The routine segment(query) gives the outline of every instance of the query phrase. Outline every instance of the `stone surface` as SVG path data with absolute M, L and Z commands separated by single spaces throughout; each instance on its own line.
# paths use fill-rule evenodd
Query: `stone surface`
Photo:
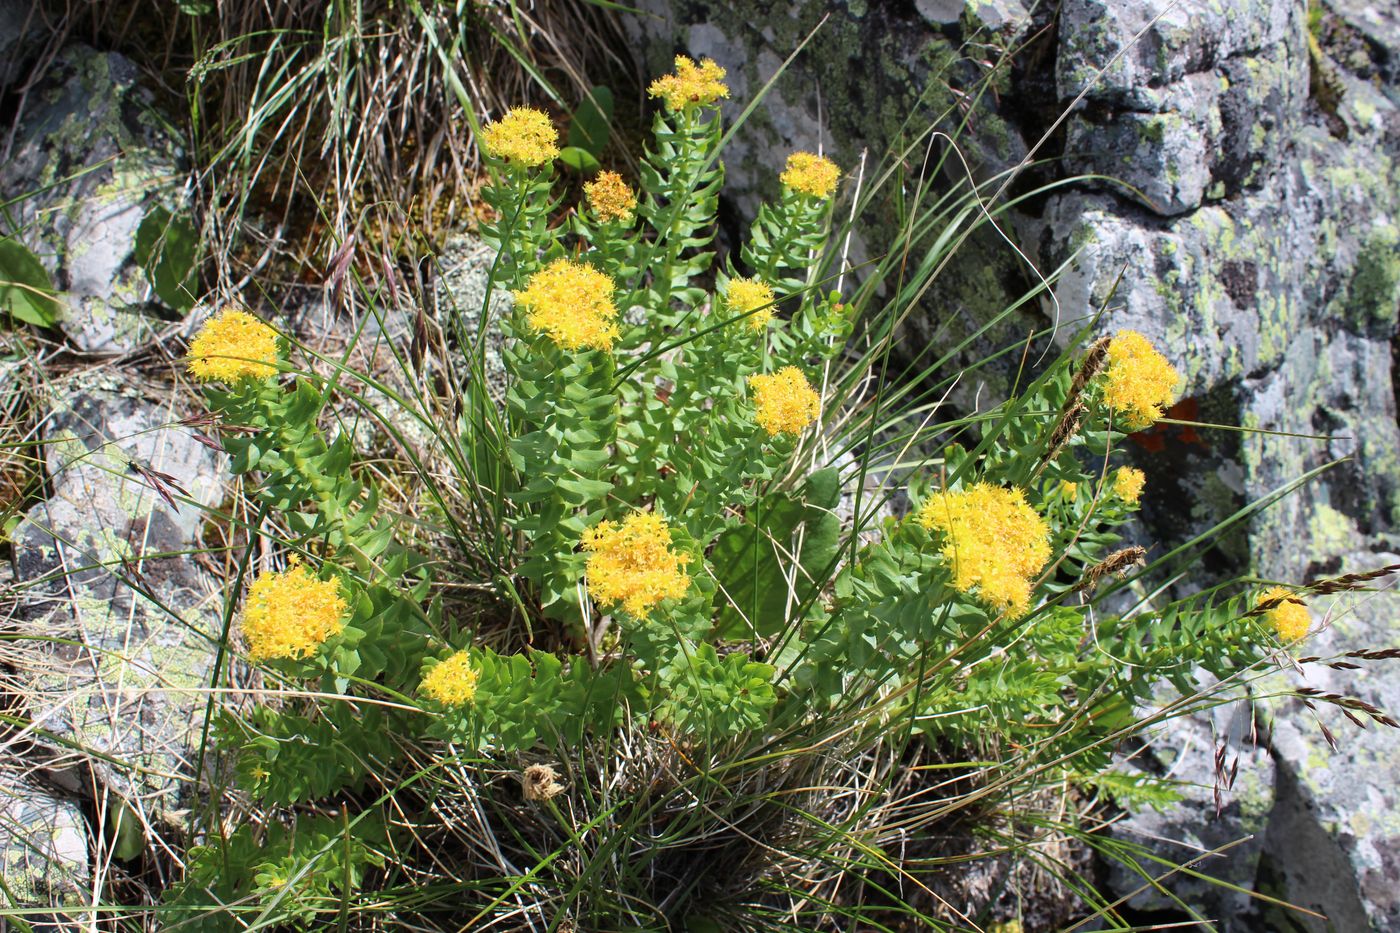
M 1376 930 L 1400 929 L 1400 785 L 1395 779 L 1400 766 L 1400 729 L 1379 725 L 1363 713 L 1357 714 L 1367 728 L 1357 728 L 1335 705 L 1313 700 L 1311 710 L 1296 698 L 1275 704 L 1271 745 L 1287 780 L 1280 780 L 1280 802 L 1271 816 L 1265 847 L 1268 869 L 1266 891 L 1331 917 L 1336 930 L 1364 929 L 1365 917 Z M 1400 596 L 1393 580 L 1382 581 L 1378 591 L 1350 593 L 1316 599 L 1312 608 L 1321 625 L 1307 650 L 1325 657 L 1360 648 L 1400 645 Z M 1392 661 L 1339 671 L 1317 664 L 1305 665 L 1302 684 L 1330 694 L 1358 699 L 1393 714 L 1400 709 L 1400 663 Z M 1337 573 L 1365 572 L 1381 564 L 1400 564 L 1400 553 L 1367 551 L 1342 555 L 1334 567 Z M 1295 914 L 1300 929 L 1323 932 L 1326 926 Z M 1327 741 L 1324 726 L 1338 739 L 1335 750 Z M 1355 882 L 1351 885 L 1338 883 L 1338 876 Z
M 27 779 L 0 773 L 0 874 L 14 902 L 7 898 L 2 902 L 34 907 L 64 907 L 83 902 L 89 879 L 87 824 L 77 804 L 58 797 Z M 41 928 L 43 917 L 30 915 L 27 920 Z
M 457 338 L 473 342 L 478 339 L 483 318 L 487 320 L 486 351 L 483 358 L 486 382 L 494 398 L 503 399 L 506 382 L 505 365 L 501 355 L 504 347 L 504 334 L 498 325 L 502 316 L 509 314 L 513 305 L 513 299 L 508 291 L 498 288 L 492 291 L 488 299 L 487 290 L 494 254 L 478 237 L 468 234 L 457 234 L 450 238 L 437 259 L 439 274 L 436 296 L 441 320 L 458 320 L 463 331 Z
M 1172 721 L 1148 737 L 1146 745 L 1120 766 L 1126 773 L 1143 773 L 1175 782 L 1182 801 L 1157 809 L 1145 806 L 1128 813 L 1112 827 L 1113 837 L 1139 845 L 1175 864 L 1193 863 L 1193 869 L 1246 889 L 1253 885 L 1264 843 L 1263 835 L 1275 802 L 1275 765 L 1268 748 L 1258 742 L 1246 703 L 1218 708 L 1213 714 Z M 1172 894 L 1200 907 L 1211 917 L 1240 917 L 1253 911 L 1249 895 L 1188 876 L 1174 878 L 1166 885 Z M 1155 912 L 1173 909 L 1175 903 L 1122 863 L 1112 862 L 1110 886 L 1122 896 L 1136 891 L 1126 906 L 1137 911 Z M 1142 869 L 1153 878 L 1168 872 L 1169 867 L 1143 858 Z M 1212 856 L 1207 853 L 1222 849 L 1228 854 Z
M 912 132 L 932 124 L 951 130 L 944 108 L 971 122 L 958 147 L 973 174 L 984 178 L 1013 166 L 1044 140 L 1018 191 L 1055 184 L 1011 213 L 1008 232 L 1041 270 L 1065 269 L 1054 286 L 1060 320 L 1072 320 L 1109 303 L 1115 308 L 1102 327 L 1139 329 L 1165 350 L 1185 376 L 1182 418 L 1272 431 L 1247 434 L 1169 427 L 1138 438 L 1131 451 L 1164 503 L 1145 508 L 1144 534 L 1168 548 L 1319 469 L 1319 475 L 1215 545 L 1206 565 L 1222 579 L 1249 571 L 1265 579 L 1293 581 L 1385 563 L 1400 514 L 1400 444 L 1393 377 L 1400 290 L 1400 8 L 1368 0 L 1280 3 L 1269 0 L 1068 0 L 1054 5 L 797 1 L 775 8 L 746 0 L 643 0 L 644 15 L 630 20 L 650 73 L 665 70 L 674 52 L 713 56 L 732 73 L 731 120 L 825 16 L 826 20 L 734 140 L 726 159 L 731 206 L 745 216 L 776 189 L 775 170 L 791 149 L 823 147 L 849 169 L 868 146 L 867 177 Z M 1340 748 L 1332 753 L 1309 718 L 1288 707 L 1274 711 L 1263 749 L 1236 748 L 1253 789 L 1215 822 L 1213 790 L 1191 796 L 1176 814 L 1135 814 L 1124 830 L 1217 846 L 1233 832 L 1258 838 L 1209 870 L 1333 915 L 1336 929 L 1400 929 L 1391 892 L 1400 889 L 1400 828 L 1378 815 L 1394 808 L 1400 777 L 1394 729 L 1335 724 Z M 1016 255 L 993 234 L 971 238 L 910 322 L 907 347 L 945 346 L 982 326 L 1036 281 Z M 1154 747 L 1150 766 L 1209 776 L 1218 724 L 1196 719 L 1175 724 Z M 1181 889 L 1232 930 L 1311 928 L 1295 914 L 1287 920 L 1184 881 Z M 1395 614 L 1359 611 L 1318 638 L 1318 651 L 1396 645 Z M 1048 321 L 1048 302 L 975 340 L 970 355 L 979 359 Z M 957 389 L 951 402 L 967 407 L 1004 393 L 1010 374 L 990 365 Z M 1400 697 L 1380 664 L 1354 687 L 1393 712 Z M 975 98 L 984 63 L 1024 43 L 1012 69 Z M 879 208 L 861 228 L 856 253 L 875 256 L 887 235 Z M 1160 855 L 1179 858 L 1187 849 L 1161 842 Z M 1281 864 L 1302 845 L 1317 856 Z M 1149 897 L 1135 902 L 1146 911 L 1167 909 Z
M 221 501 L 225 470 L 221 456 L 196 441 L 190 429 L 177 424 L 170 403 L 157 400 L 133 383 L 90 374 L 56 382 L 42 430 L 51 496 L 28 513 L 13 535 L 17 579 L 27 596 L 17 629 L 23 652 L 19 690 L 34 725 L 58 737 L 34 755 L 51 779 L 78 795 L 115 794 L 148 823 L 167 817 L 181 805 L 193 763 L 222 614 L 222 594 L 216 580 L 191 556 L 201 548 L 202 510 Z M 152 487 L 154 473 L 173 505 Z
M 65 50 L 25 98 L 8 156 L 0 170 L 0 198 L 12 202 L 13 228 L 0 221 L 0 234 L 17 233 L 45 264 L 68 305 L 60 326 L 80 350 L 107 353 L 128 351 L 148 340 L 171 312 L 160 305 L 134 258 L 137 231 L 148 213 L 159 205 L 177 214 L 186 209 L 180 169 L 182 158 L 174 133 L 152 105 L 152 95 L 141 86 L 136 66 L 122 55 L 73 46 Z

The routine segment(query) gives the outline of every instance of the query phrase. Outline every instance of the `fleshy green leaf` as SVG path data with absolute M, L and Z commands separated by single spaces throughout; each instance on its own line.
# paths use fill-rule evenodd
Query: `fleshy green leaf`
M 614 106 L 613 95 L 609 88 L 595 85 L 581 102 L 573 115 L 568 134 L 568 147 L 584 150 L 596 158 L 601 155 L 609 140 Z
M 596 157 L 586 150 L 578 147 L 570 146 L 564 148 L 560 151 L 559 160 L 573 170 L 582 174 L 590 174 L 599 170 L 601 166 Z
M 157 207 L 147 214 L 138 228 L 135 241 L 134 259 L 142 267 L 155 292 L 165 304 L 179 311 L 186 311 L 195 304 L 195 277 L 198 239 L 194 226 L 187 218 L 174 216 L 163 207 Z
M 15 237 L 0 240 L 0 308 L 18 320 L 41 327 L 50 327 L 56 325 L 63 306 L 63 300 L 57 296 L 49 276 L 37 256 Z

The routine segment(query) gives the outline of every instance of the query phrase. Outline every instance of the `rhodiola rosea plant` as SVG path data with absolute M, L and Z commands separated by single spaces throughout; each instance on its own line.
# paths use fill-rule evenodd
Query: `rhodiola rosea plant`
M 801 882 L 815 863 L 870 883 L 906 872 L 887 853 L 881 798 L 894 799 L 893 771 L 871 781 L 852 804 L 820 789 L 848 780 L 840 756 L 885 747 L 890 761 L 970 752 L 996 767 L 962 767 L 983 798 L 1014 799 L 1046 786 L 1115 786 L 1110 755 L 1167 685 L 1197 705 L 1218 701 L 1309 632 L 1305 588 L 1238 582 L 1174 601 L 1134 586 L 1149 553 L 1122 536 L 1150 487 L 1119 455 L 1127 433 L 1150 426 L 1174 400 L 1179 375 L 1142 335 L 1124 329 L 1081 342 L 1037 370 L 1001 405 L 926 428 L 905 424 L 906 448 L 927 451 L 918 464 L 890 466 L 876 432 L 901 421 L 870 406 L 868 374 L 884 358 L 852 349 L 862 338 L 888 351 L 893 314 L 878 298 L 879 268 L 863 283 L 838 273 L 840 168 L 820 153 L 792 153 L 744 241 L 719 263 L 714 250 L 722 166 L 724 70 L 683 57 L 649 91 L 660 102 L 636 180 L 601 171 L 568 206 L 555 173 L 558 133 L 545 113 L 519 107 L 484 128 L 494 285 L 514 295 L 509 311 L 451 331 L 462 359 L 445 405 L 424 406 L 342 366 L 297 370 L 289 339 L 247 311 L 229 307 L 207 322 L 188 354 L 244 491 L 281 532 L 268 542 L 281 559 L 230 587 L 233 646 L 262 670 L 274 701 L 223 710 L 214 733 L 235 774 L 232 799 L 262 815 L 232 829 L 215 813 L 168 908 L 194 929 L 242 929 L 245 922 L 376 924 L 387 914 L 466 918 L 469 928 L 652 929 L 685 922 L 695 928 L 828 928 L 826 917 L 905 912 L 930 925 L 962 928 L 890 893 L 834 908 Z M 425 517 L 406 523 L 347 432 L 327 429 L 336 398 L 372 387 L 428 428 L 437 445 L 396 481 L 432 500 Z M 473 528 L 482 561 L 458 562 L 422 544 L 432 523 Z M 908 514 L 895 514 L 863 481 L 907 474 Z M 503 334 L 504 386 L 486 384 L 487 341 L 468 334 Z M 937 818 L 939 797 L 926 795 L 896 830 Z M 460 589 L 483 593 L 498 611 L 464 611 Z M 444 490 L 444 469 L 470 488 L 455 499 Z

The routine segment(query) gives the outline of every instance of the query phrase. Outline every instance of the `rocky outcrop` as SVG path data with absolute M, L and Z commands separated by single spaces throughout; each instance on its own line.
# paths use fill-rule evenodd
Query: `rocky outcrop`
M 1073 0 L 1043 7 L 1011 0 L 791 3 L 779 10 L 744 0 L 642 0 L 643 15 L 629 20 L 650 72 L 663 70 L 675 52 L 712 56 L 730 70 L 736 101 L 747 102 L 810 33 L 812 39 L 737 135 L 725 163 L 741 214 L 775 189 L 775 171 L 787 151 L 821 145 L 849 169 L 868 148 L 867 173 L 932 121 L 949 130 L 967 119 L 958 149 L 976 177 L 990 178 L 1035 154 L 1012 194 L 1030 194 L 1003 226 L 1041 270 L 1064 269 L 1053 290 L 1064 320 L 1112 304 L 1105 328 L 1134 327 L 1161 345 L 1186 376 L 1182 419 L 1244 425 L 1254 434 L 1168 428 L 1139 438 L 1133 450 L 1161 499 L 1146 511 L 1146 537 L 1176 544 L 1317 471 L 1317 476 L 1212 549 L 1207 564 L 1223 577 L 1249 570 L 1266 579 L 1294 581 L 1385 564 L 1400 513 L 1400 460 L 1392 359 L 1400 297 L 1400 12 L 1366 0 L 1180 2 Z M 1312 710 L 1295 699 L 1259 705 L 1248 734 L 1201 719 L 1176 726 L 1137 758 L 1142 766 L 1201 786 L 1176 812 L 1129 814 L 1116 831 L 1177 861 L 1247 835 L 1254 839 L 1201 866 L 1232 881 L 1333 917 L 1337 929 L 1400 928 L 1400 828 L 1384 817 L 1400 799 L 1400 731 L 1377 726 L 1360 732 L 1325 703 Z M 944 343 L 985 323 L 1035 281 L 1014 252 L 991 236 L 971 239 L 931 293 L 926 316 L 911 321 L 911 344 Z M 1313 611 L 1329 622 L 1313 646 L 1319 654 L 1400 643 L 1388 593 L 1320 600 Z M 1345 673 L 1305 664 L 1300 682 L 1396 708 L 1400 674 L 1392 662 Z M 1248 931 L 1284 921 L 1223 888 L 1186 882 L 1180 890 L 1203 912 Z M 1217 752 L 1240 764 L 1235 801 L 1216 808 Z M 1047 307 L 1016 319 L 986 350 L 1044 325 L 1054 310 Z M 879 254 L 881 211 L 873 211 L 858 252 Z M 1174 905 L 1149 890 L 1133 901 L 1143 911 L 1170 911 Z M 992 397 L 1005 387 L 990 368 L 979 373 Z M 1293 912 L 1286 923 L 1308 930 L 1321 922 Z M 1114 889 L 1125 895 L 1143 882 L 1122 876 Z M 1341 737 L 1333 751 L 1320 725 Z M 1302 838 L 1317 858 L 1298 858 Z M 905 160 L 917 170 L 923 147 Z
M 64 846 L 47 860 L 67 876 L 86 877 L 87 859 L 73 857 L 79 831 L 73 801 L 84 801 L 97 816 L 93 834 L 124 859 L 139 853 L 147 827 L 177 824 L 188 801 L 223 615 L 221 576 L 202 566 L 204 524 L 223 495 L 224 460 L 177 420 L 168 391 L 90 372 L 53 383 L 41 429 L 50 495 L 29 512 L 11 535 L 21 607 L 5 636 L 13 644 L 5 659 L 13 665 L 5 685 L 29 723 L 24 742 L 8 749 L 22 760 L 24 771 L 43 775 L 49 797 L 17 794 L 15 807 L 34 821 L 0 824 L 0 849 L 46 852 L 60 822 Z M 26 863 L 9 860 L 5 882 L 25 884 Z
M 90 881 L 88 828 L 80 807 L 71 799 L 55 793 L 30 777 L 0 772 L 0 879 L 5 883 L 5 906 L 37 909 L 23 918 L 37 930 L 53 929 L 66 910 L 84 903 Z M 55 908 L 55 913 L 49 914 L 46 908 Z
M 176 134 L 154 106 L 134 64 L 121 55 L 75 46 L 66 49 L 38 81 L 27 89 L 12 137 L 1 141 L 0 199 L 7 202 L 6 217 L 0 220 L 0 235 L 16 235 L 45 264 L 63 298 L 64 311 L 60 326 L 77 349 L 98 353 L 126 352 L 150 340 L 161 327 L 182 316 L 170 303 L 175 281 L 161 298 L 143 266 L 149 264 L 149 243 L 169 243 L 173 234 L 142 225 L 150 218 L 188 217 L 188 200 L 183 191 L 182 155 Z M 193 250 L 193 242 L 180 242 L 178 249 Z

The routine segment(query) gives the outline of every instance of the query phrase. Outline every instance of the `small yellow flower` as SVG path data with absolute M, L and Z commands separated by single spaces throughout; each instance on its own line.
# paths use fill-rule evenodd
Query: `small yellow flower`
M 750 329 L 757 332 L 763 330 L 773 316 L 772 306 L 775 298 L 772 288 L 764 282 L 749 278 L 736 278 L 729 282 L 725 296 L 725 305 L 735 316 L 747 314 L 746 321 Z
M 1049 528 L 1041 516 L 1028 504 L 1021 488 L 1009 489 L 980 482 L 964 490 L 935 492 L 923 505 L 916 519 L 924 528 L 943 533 L 941 553 L 953 569 L 953 587 L 965 593 L 976 588 L 978 597 L 993 607 L 1019 617 L 1028 611 L 1033 578 L 1051 558 Z
M 1059 488 L 1059 493 L 1064 500 L 1071 503 L 1077 501 L 1078 489 L 1078 483 L 1069 481 L 1061 481 Z
M 583 534 L 582 548 L 589 553 L 586 568 L 588 592 L 602 605 L 620 605 L 635 618 L 645 618 L 653 607 L 668 598 L 677 599 L 685 597 L 691 579 L 682 569 L 690 560 L 689 554 L 673 552 L 671 532 L 663 518 L 657 514 L 638 511 L 619 522 L 605 520 Z
M 648 96 L 663 98 L 666 107 L 673 111 L 680 111 L 687 108 L 713 105 L 719 100 L 729 97 L 729 88 L 722 82 L 727 72 L 711 59 L 705 58 L 698 64 L 687 56 L 679 55 L 675 57 L 675 73 L 656 78 L 648 88 Z
M 294 564 L 284 571 L 260 575 L 251 585 L 244 610 L 242 631 L 249 645 L 249 654 L 255 661 L 279 658 L 303 658 L 312 655 L 323 642 L 342 631 L 348 606 L 340 591 L 338 580 L 320 580 L 312 576 L 304 565 Z
M 1302 599 L 1286 588 L 1274 587 L 1262 593 L 1256 603 L 1256 607 L 1270 601 L 1279 600 L 1275 606 L 1264 613 L 1264 618 L 1276 632 L 1281 642 L 1288 644 L 1295 642 L 1306 636 L 1310 627 L 1310 613 Z
M 1149 426 L 1163 415 L 1164 410 L 1175 402 L 1175 389 L 1180 380 L 1179 373 L 1152 345 L 1143 335 L 1134 331 L 1120 330 L 1110 342 L 1107 352 L 1108 361 L 1105 373 L 1104 399 L 1109 408 L 1121 416 L 1124 428 L 1135 431 Z
M 560 257 L 530 277 L 524 289 L 513 291 L 516 300 L 527 310 L 527 322 L 530 327 L 547 335 L 563 348 L 573 350 L 585 347 L 609 350 L 620 334 L 615 322 L 618 312 L 613 302 L 614 282 L 608 275 L 586 264 Z
M 1145 475 L 1141 470 L 1131 467 L 1123 466 L 1118 468 L 1114 476 L 1113 491 L 1125 502 L 1131 504 L 1138 504 L 1145 486 Z
M 276 331 L 255 316 L 240 310 L 227 309 L 205 323 L 190 345 L 187 366 L 189 373 L 200 381 L 219 381 L 235 383 L 245 379 L 264 380 L 276 375 L 279 356 Z
M 756 411 L 756 420 L 772 437 L 782 433 L 799 434 L 819 416 L 821 398 L 796 366 L 787 366 L 772 374 L 761 374 L 750 376 L 748 381 Z
M 485 126 L 482 131 L 481 147 L 487 154 L 515 166 L 534 168 L 551 161 L 559 155 L 557 132 L 547 115 L 536 109 L 528 107 L 516 107 L 507 112 L 504 117 Z
M 584 185 L 585 193 L 590 207 L 599 218 L 606 222 L 627 222 L 631 220 L 637 204 L 637 199 L 634 193 L 618 173 L 610 171 L 602 171 L 595 180 Z
M 835 163 L 824 157 L 812 153 L 796 152 L 788 157 L 785 170 L 780 177 L 781 183 L 791 190 L 803 193 L 819 199 L 830 198 L 840 178 L 840 170 Z
M 479 673 L 472 665 L 469 653 L 463 649 L 433 666 L 420 685 L 420 692 L 439 703 L 449 706 L 458 706 L 472 701 L 476 695 Z

